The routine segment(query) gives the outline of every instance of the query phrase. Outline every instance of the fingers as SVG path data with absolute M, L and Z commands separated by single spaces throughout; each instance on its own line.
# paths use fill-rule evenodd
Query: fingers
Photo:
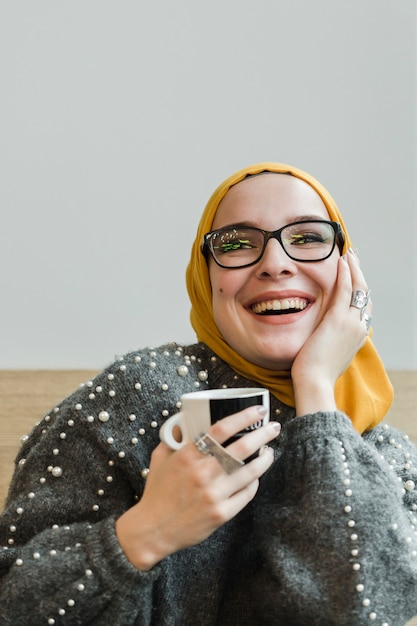
M 363 346 L 369 333 L 372 316 L 372 301 L 369 295 L 369 289 L 365 278 L 360 266 L 359 259 L 356 252 L 352 249 L 339 260 L 339 269 L 335 301 L 335 305 L 338 311 L 338 315 L 347 316 L 356 327 L 361 330 L 361 342 L 359 347 Z
M 340 297 L 336 300 L 342 300 L 342 306 L 349 306 L 352 294 L 352 292 L 361 290 L 367 293 L 369 290 L 365 279 L 360 267 L 358 258 L 355 252 L 352 250 L 340 258 L 339 265 L 338 281 L 337 285 Z
M 233 443 L 228 443 L 225 448 L 228 453 L 240 460 L 244 460 L 256 453 L 279 435 L 282 426 L 277 422 L 267 422 L 264 426 L 262 423 L 268 410 L 262 406 L 252 406 L 240 412 L 220 420 L 208 429 L 207 434 L 221 445 L 233 439 Z M 189 462 L 193 463 L 199 461 L 214 459 L 205 453 L 204 446 L 198 449 L 195 442 L 190 442 L 175 453 L 182 458 L 184 466 Z M 168 456 L 172 455 L 173 451 L 165 444 L 161 443 L 151 456 L 159 458 L 161 462 Z M 218 470 L 216 473 L 221 473 L 222 469 L 217 461 L 210 465 Z
M 276 422 L 267 422 L 263 427 L 262 422 L 266 416 L 267 410 L 262 406 L 253 406 L 227 418 L 222 419 L 209 429 L 209 434 L 220 443 L 225 445 L 227 452 L 240 459 L 244 460 L 253 455 L 258 453 L 261 448 L 274 439 L 279 433 L 281 429 L 281 425 Z
M 350 304 L 350 309 L 358 309 L 351 312 L 355 315 L 359 310 L 359 320 L 365 328 L 366 335 L 369 334 L 370 327 L 372 316 L 372 312 L 373 306 L 368 286 L 362 271 L 361 270 L 358 256 L 352 249 L 348 254 L 348 263 L 351 275 L 352 291 L 352 298 Z
M 225 449 L 242 460 L 261 449 L 261 453 L 231 474 L 226 473 L 215 457 L 202 453 L 193 442 L 186 443 L 180 450 L 173 450 L 161 442 L 152 453 L 149 473 L 141 501 L 122 516 L 123 523 L 119 528 L 120 542 L 128 557 L 142 569 L 147 569 L 166 556 L 189 545 L 193 545 L 203 540 L 215 530 L 240 512 L 254 498 L 259 486 L 259 480 L 272 464 L 274 459 L 273 451 L 265 445 L 279 435 L 280 425 L 275 422 L 270 422 L 244 435 Z M 265 412 L 259 411 L 259 407 L 249 407 L 243 411 L 219 421 L 209 429 L 210 435 L 222 444 L 242 430 L 259 423 L 265 416 Z M 145 534 L 145 541 L 152 540 L 152 550 L 147 552 L 142 548 Z M 152 556 L 143 563 L 144 556 L 149 552 Z
M 256 405 L 247 408 L 235 414 L 220 420 L 213 425 L 211 427 L 208 432 L 220 443 L 222 444 L 233 436 L 244 431 L 254 430 L 257 427 L 262 426 L 263 421 L 267 414 L 267 410 L 265 407 Z
M 246 506 L 255 495 L 259 486 L 259 480 L 274 462 L 274 454 L 272 448 L 264 447 L 258 456 L 246 464 L 230 475 L 225 474 L 215 459 L 211 457 L 207 457 L 202 463 L 206 464 L 207 469 L 211 463 L 212 474 L 211 480 L 207 482 L 207 491 L 210 495 L 210 500 L 216 504 L 216 508 L 225 517 L 220 521 L 223 523 L 234 516 L 245 506 Z
M 203 437 L 197 442 L 190 442 L 174 453 L 164 444 L 158 447 L 153 456 L 160 456 L 161 461 L 168 455 L 175 455 L 183 470 L 193 472 L 196 480 L 199 484 L 210 483 L 220 476 L 221 480 L 221 498 L 227 498 L 232 494 L 246 488 L 250 482 L 256 480 L 269 468 L 273 461 L 273 452 L 266 449 L 267 444 L 279 435 L 282 426 L 277 422 L 269 422 L 261 427 L 265 412 L 264 407 L 254 406 L 219 421 L 208 430 L 209 439 Z M 246 465 L 239 466 L 238 462 L 249 458 L 253 459 L 247 461 Z M 221 445 L 230 440 L 234 441 L 225 447 Z M 232 481 L 225 480 L 227 475 L 233 477 Z M 212 446 L 217 442 L 220 446 Z
M 253 431 L 242 436 L 239 436 L 230 443 L 225 449 L 234 456 L 247 462 L 259 455 L 266 445 L 276 438 L 279 434 L 282 426 L 276 422 L 270 422 L 262 428 Z
M 370 291 L 366 281 L 363 273 L 360 267 L 359 259 L 356 253 L 352 249 L 351 248 L 346 256 L 347 265 L 349 266 L 351 281 L 351 291 L 363 291 L 366 295 Z
M 259 486 L 259 479 L 270 467 L 274 461 L 274 454 L 271 448 L 266 447 L 262 451 L 259 456 L 233 474 L 233 480 L 226 486 L 223 481 L 219 482 L 220 489 L 224 491 L 221 510 L 225 520 L 229 520 L 242 510 L 255 496 Z

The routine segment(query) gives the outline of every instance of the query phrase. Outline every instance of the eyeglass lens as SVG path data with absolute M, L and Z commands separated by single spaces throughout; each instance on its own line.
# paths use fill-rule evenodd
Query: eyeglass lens
M 255 228 L 234 226 L 213 232 L 210 241 L 210 248 L 217 262 L 224 267 L 237 267 L 251 264 L 257 262 L 261 257 L 268 240 L 273 237 L 279 239 L 286 253 L 294 260 L 307 261 L 320 260 L 326 258 L 332 252 L 335 241 L 335 232 L 331 224 L 321 221 L 291 224 L 273 234 Z

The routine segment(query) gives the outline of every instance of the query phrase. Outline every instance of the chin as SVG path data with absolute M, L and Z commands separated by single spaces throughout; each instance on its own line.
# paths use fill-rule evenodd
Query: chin
M 291 370 L 291 368 L 295 358 L 295 356 L 288 356 L 287 358 L 281 353 L 278 354 L 260 355 L 249 357 L 251 356 L 246 357 L 243 355 L 249 361 L 256 365 L 267 369 L 279 371 Z
M 290 370 L 295 359 L 302 346 L 298 340 L 296 345 L 289 346 L 285 346 L 285 350 L 283 350 L 282 342 L 278 342 L 274 347 L 270 342 L 266 345 L 261 345 L 257 347 L 259 349 L 251 350 L 250 353 L 244 354 L 242 356 L 256 365 L 273 370 Z

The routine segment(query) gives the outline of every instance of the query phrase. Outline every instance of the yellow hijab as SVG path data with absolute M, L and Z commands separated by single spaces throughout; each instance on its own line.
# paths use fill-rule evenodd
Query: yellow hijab
M 230 188 L 248 176 L 264 172 L 287 173 L 305 181 L 319 194 L 327 209 L 331 220 L 340 223 L 346 238 L 343 253 L 352 245 L 341 216 L 334 200 L 324 187 L 316 180 L 305 172 L 285 164 L 265 162 L 246 167 L 226 179 L 214 192 L 208 202 L 201 218 L 186 275 L 188 292 L 192 305 L 190 319 L 199 341 L 204 342 L 237 373 L 266 387 L 285 404 L 295 406 L 293 388 L 290 371 L 274 371 L 257 366 L 243 358 L 227 344 L 217 327 L 214 319 L 212 305 L 212 294 L 207 263 L 201 252 L 202 236 L 211 230 L 214 217 L 220 202 Z M 357 354 L 348 368 L 338 379 L 335 390 L 338 408 L 349 416 L 355 428 L 361 433 L 371 429 L 381 421 L 391 405 L 393 394 L 393 389 L 380 358 L 369 336 L 365 344 Z

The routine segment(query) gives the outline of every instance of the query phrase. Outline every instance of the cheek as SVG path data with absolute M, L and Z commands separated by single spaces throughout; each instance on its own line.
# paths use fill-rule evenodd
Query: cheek
M 338 257 L 329 259 L 329 263 L 317 274 L 315 279 L 317 283 L 320 287 L 323 293 L 324 299 L 329 299 L 333 294 L 336 287 L 337 279 Z
M 217 268 L 212 266 L 210 269 L 210 279 L 212 295 L 212 304 L 214 317 L 217 325 L 218 323 L 219 309 L 224 296 L 224 286 L 222 281 L 222 277 Z
M 219 300 L 225 302 L 225 301 L 235 299 L 240 292 L 246 281 L 245 277 L 240 276 L 238 272 L 222 271 L 215 268 L 210 274 L 213 301 Z
M 222 310 L 225 306 L 227 302 L 233 298 L 233 295 L 227 287 L 228 286 L 221 283 L 215 283 L 212 287 L 212 301 L 213 309 L 216 315 L 221 314 Z
M 231 277 L 227 272 L 222 271 L 219 267 L 214 264 L 212 264 L 209 271 L 211 287 L 214 301 L 218 297 L 226 295 L 231 291 L 230 282 Z
M 216 278 L 215 280 L 211 279 L 212 295 L 213 302 L 217 300 L 216 299 L 224 295 L 225 291 L 225 288 L 222 281 Z
M 231 317 L 235 318 L 237 303 L 237 296 L 242 285 L 242 281 L 239 272 L 235 273 L 228 271 L 223 271 L 216 267 L 211 268 L 210 276 L 212 291 L 212 302 L 213 312 L 216 323 L 223 333 L 230 321 Z

